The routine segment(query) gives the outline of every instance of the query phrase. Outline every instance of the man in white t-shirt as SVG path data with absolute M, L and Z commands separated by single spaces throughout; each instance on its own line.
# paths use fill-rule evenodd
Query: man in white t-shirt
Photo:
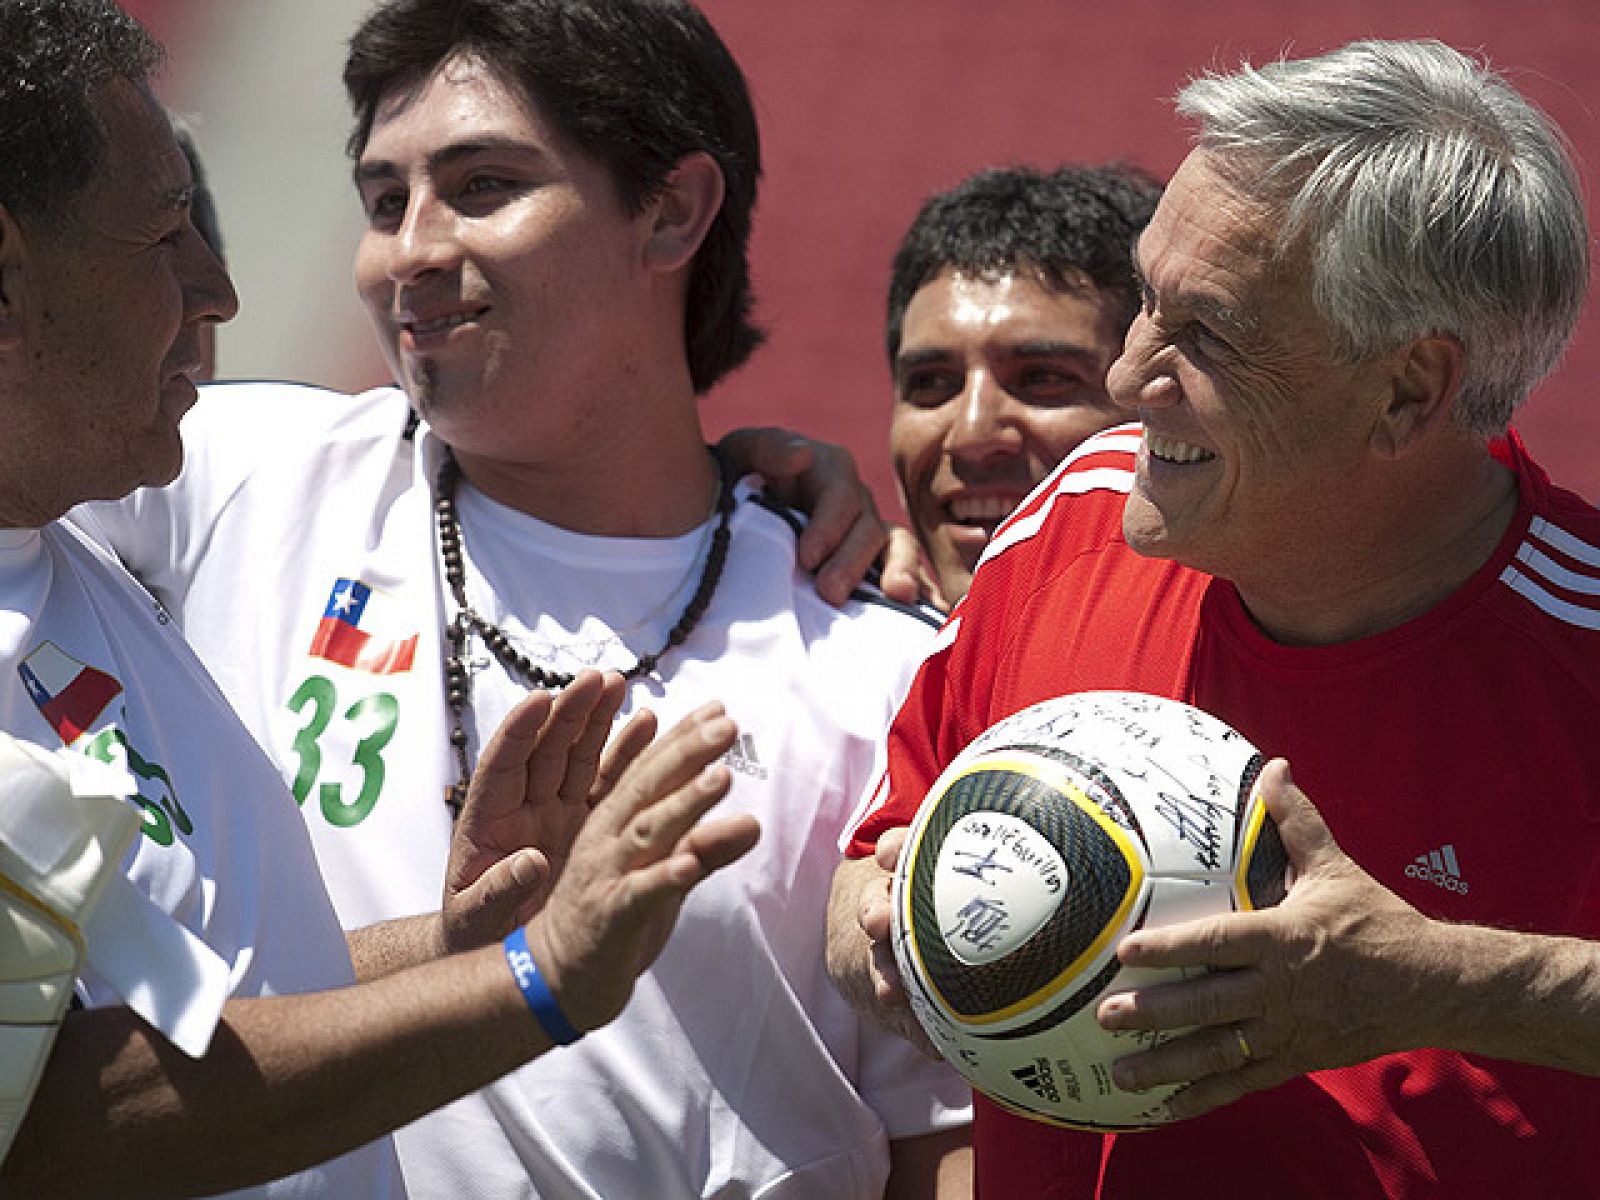
M 172 479 L 182 462 L 178 420 L 194 401 L 200 327 L 235 314 L 234 289 L 190 219 L 191 173 L 146 79 L 161 51 L 111 0 L 0 0 L 0 420 L 0 724 L 8 752 L 0 821 L 0 1035 L 0 1191 L 9 1196 L 204 1195 L 237 1188 L 254 1197 L 403 1197 L 388 1131 L 613 1018 L 665 938 L 689 888 L 751 847 L 757 830 L 747 815 L 694 824 L 727 789 L 730 771 L 711 763 L 734 742 L 736 727 L 710 707 L 639 755 L 650 721 L 632 726 L 600 757 L 622 682 L 590 672 L 557 700 L 530 698 L 493 741 L 458 829 L 447 914 L 394 923 L 346 945 L 285 788 L 171 622 L 68 509 Z M 69 781 L 88 772 L 85 756 L 130 784 L 141 827 L 125 860 L 103 862 L 97 887 L 50 874 L 88 797 Z M 485 922 L 510 927 L 560 866 L 543 909 L 499 946 L 483 935 Z M 156 969 L 149 949 L 176 946 L 196 983 Z M 106 924 L 93 909 L 93 892 L 116 899 Z M 88 939 L 74 1012 L 62 1013 Z
M 614 668 L 630 678 L 625 710 L 647 705 L 667 719 L 718 698 L 740 725 L 728 805 L 761 821 L 761 848 L 687 905 L 677 932 L 616 1026 L 402 1132 L 396 1142 L 415 1197 L 612 1197 L 964 1195 L 969 1092 L 956 1075 L 851 1012 L 830 985 L 822 963 L 825 904 L 839 830 L 872 773 L 878 739 L 932 633 L 918 616 L 869 596 L 832 610 L 797 562 L 795 529 L 707 452 L 696 400 L 756 346 L 745 252 L 760 163 L 756 126 L 740 71 L 705 19 L 688 4 L 603 0 L 407 0 L 380 5 L 355 34 L 345 76 L 357 114 L 355 177 L 368 220 L 355 271 L 399 388 L 352 398 L 278 384 L 211 388 L 184 429 L 189 463 L 177 484 L 98 515 L 130 567 L 174 613 L 299 800 L 336 907 L 346 926 L 418 912 L 444 880 L 454 805 L 494 724 L 526 690 L 557 689 L 581 667 Z

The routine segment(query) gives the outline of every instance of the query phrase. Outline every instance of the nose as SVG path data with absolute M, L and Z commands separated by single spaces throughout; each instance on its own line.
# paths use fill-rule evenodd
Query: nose
M 1142 313 L 1135 317 L 1127 332 L 1122 353 L 1108 368 L 1106 384 L 1111 400 L 1120 407 L 1129 411 L 1167 406 L 1176 402 L 1181 394 L 1170 347 L 1158 338 L 1150 320 Z
M 387 275 L 394 283 L 403 285 L 413 283 L 431 272 L 449 268 L 457 259 L 457 248 L 452 235 L 453 223 L 449 209 L 426 190 L 413 189 L 402 221 L 388 241 Z
M 968 374 L 962 391 L 954 400 L 955 408 L 953 421 L 945 442 L 952 456 L 975 460 L 1019 452 L 1021 445 L 1020 431 L 1010 417 L 1011 397 L 988 370 L 975 370 Z
M 191 229 L 183 241 L 186 251 L 183 293 L 186 319 L 193 321 L 228 322 L 238 314 L 239 300 L 228 271 L 218 255 L 199 234 Z

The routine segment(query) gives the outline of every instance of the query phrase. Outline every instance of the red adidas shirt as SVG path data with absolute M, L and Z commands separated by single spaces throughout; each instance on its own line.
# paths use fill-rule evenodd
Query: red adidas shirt
M 1519 511 L 1492 560 L 1448 600 L 1418 619 L 1375 637 L 1327 647 L 1287 647 L 1268 640 L 1251 621 L 1231 583 L 1131 552 L 1121 537 L 1121 512 L 1132 478 L 1138 431 L 1124 427 L 1085 442 L 1002 528 L 890 731 L 887 772 L 848 846 L 852 856 L 868 853 L 884 829 L 908 823 L 939 770 L 975 735 L 1002 717 L 1048 697 L 1088 689 L 1140 690 L 1188 701 L 1228 721 L 1269 756 L 1284 756 L 1346 850 L 1381 882 L 1424 912 L 1444 919 L 1600 938 L 1600 512 L 1550 483 L 1512 434 L 1496 451 L 1519 479 Z M 1025 1120 L 981 1102 L 975 1131 L 980 1191 L 985 1200 L 1145 1197 L 1180 1183 L 1188 1195 L 1277 1198 L 1600 1196 L 1600 1080 L 1440 1051 L 1419 1051 L 1313 1075 L 1181 1125 L 1133 1135 L 1078 1134 Z

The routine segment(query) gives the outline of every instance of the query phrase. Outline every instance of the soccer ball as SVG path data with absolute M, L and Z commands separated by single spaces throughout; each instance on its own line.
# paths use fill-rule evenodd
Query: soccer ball
M 1285 891 L 1286 853 L 1254 787 L 1264 759 L 1247 740 L 1219 720 L 1186 704 L 1146 694 L 1089 691 L 1039 703 L 993 725 L 969 745 L 935 781 L 910 831 L 893 880 L 893 947 L 913 1010 L 936 1047 L 976 1088 L 1010 1111 L 1053 1124 L 1097 1131 L 1138 1129 L 1168 1121 L 1162 1103 L 1176 1088 L 1124 1093 L 1111 1083 L 1111 1062 L 1176 1035 L 1103 1031 L 1093 1013 L 1106 994 L 1183 975 L 1178 970 L 1126 970 L 1115 959 L 1116 945 L 1131 930 L 1278 903 Z

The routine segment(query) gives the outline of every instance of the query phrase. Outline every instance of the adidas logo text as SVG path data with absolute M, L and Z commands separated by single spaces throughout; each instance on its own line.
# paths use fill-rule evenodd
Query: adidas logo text
M 1462 877 L 1453 844 L 1446 844 L 1438 850 L 1419 856 L 1405 868 L 1405 876 L 1420 879 L 1461 895 L 1469 894 L 1469 885 Z
M 722 761 L 733 771 L 759 779 L 767 779 L 768 771 L 761 763 L 757 755 L 753 738 L 747 733 L 741 733 L 735 743 L 722 757 Z

